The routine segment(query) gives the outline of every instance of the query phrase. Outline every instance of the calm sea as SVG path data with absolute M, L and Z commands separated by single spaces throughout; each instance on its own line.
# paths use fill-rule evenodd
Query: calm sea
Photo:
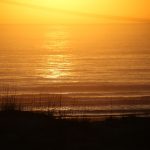
M 146 111 L 150 110 L 150 24 L 103 24 L 99 25 L 0 25 L 0 81 L 1 85 L 0 90 L 2 95 L 6 89 L 9 88 L 9 92 L 14 89 L 18 95 L 38 95 L 36 94 L 46 95 L 61 94 L 65 98 L 66 104 L 64 109 L 87 109 L 94 112 L 110 110 L 116 112 L 116 110 L 127 112 L 128 111 Z M 70 105 L 74 102 L 74 106 Z

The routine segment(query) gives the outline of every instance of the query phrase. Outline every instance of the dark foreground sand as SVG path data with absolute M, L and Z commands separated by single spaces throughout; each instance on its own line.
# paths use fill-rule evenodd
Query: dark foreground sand
M 5 111 L 0 113 L 0 150 L 32 150 L 36 149 L 47 150 L 131 150 L 129 149 L 136 150 L 150 150 L 150 118 L 146 118 L 129 117 L 118 119 L 109 119 L 105 121 L 93 122 L 86 121 L 84 120 L 80 121 L 74 120 L 70 121 L 68 120 L 54 119 L 54 118 L 44 114 L 32 113 L 33 112 Z

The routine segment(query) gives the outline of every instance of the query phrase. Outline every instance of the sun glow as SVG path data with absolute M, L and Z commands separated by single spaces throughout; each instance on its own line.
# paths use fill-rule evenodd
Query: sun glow
M 150 19 L 150 11 L 149 7 L 150 5 L 150 1 L 148 0 L 122 0 L 124 1 L 116 0 L 81 0 L 74 0 L 76 1 L 70 0 L 1 0 L 0 3 L 1 12 L 0 17 L 0 23 L 58 23 L 56 22 L 63 23 L 88 23 L 86 22 L 95 23 L 103 21 L 104 21 L 105 15 L 111 17 L 106 17 L 107 19 L 112 17 L 115 21 L 115 16 L 123 16 L 122 21 L 125 17 L 146 18 Z M 97 14 L 96 17 L 95 16 L 90 14 Z M 97 15 L 101 15 L 98 18 Z M 82 14 L 85 13 L 84 15 Z
M 56 8 L 67 9 L 75 9 L 76 7 L 76 10 L 79 6 L 80 8 L 83 2 L 81 1 L 75 0 L 77 1 L 67 0 L 54 0 L 56 1 L 52 0 L 48 0 L 50 1 L 44 0 L 33 0 L 33 4 L 35 4 L 35 3 L 39 5 L 42 5 Z

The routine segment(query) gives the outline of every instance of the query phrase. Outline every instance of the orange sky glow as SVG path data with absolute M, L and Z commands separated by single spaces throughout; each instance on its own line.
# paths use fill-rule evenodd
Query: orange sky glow
M 94 23 L 105 22 L 109 20 L 127 20 L 129 17 L 129 20 L 136 18 L 148 20 L 150 19 L 150 11 L 149 7 L 150 5 L 150 1 L 148 0 L 121 0 L 123 1 L 117 0 L 78 0 L 74 1 L 70 0 L 1 0 L 0 3 L 1 12 L 0 15 L 0 22 L 1 24 L 10 23 Z M 117 18 L 120 17 L 121 15 L 121 18 Z

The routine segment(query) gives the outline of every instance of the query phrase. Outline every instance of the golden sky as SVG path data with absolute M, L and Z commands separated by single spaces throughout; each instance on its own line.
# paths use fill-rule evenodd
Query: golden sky
M 62 23 L 94 23 L 105 22 L 105 21 L 118 19 L 118 18 L 118 16 L 123 16 L 119 18 L 119 19 L 124 20 L 124 17 L 131 18 L 141 18 L 150 19 L 150 0 L 0 0 L 0 23 L 4 24 L 7 23 Z M 99 13 L 100 15 L 99 17 L 98 15 Z

